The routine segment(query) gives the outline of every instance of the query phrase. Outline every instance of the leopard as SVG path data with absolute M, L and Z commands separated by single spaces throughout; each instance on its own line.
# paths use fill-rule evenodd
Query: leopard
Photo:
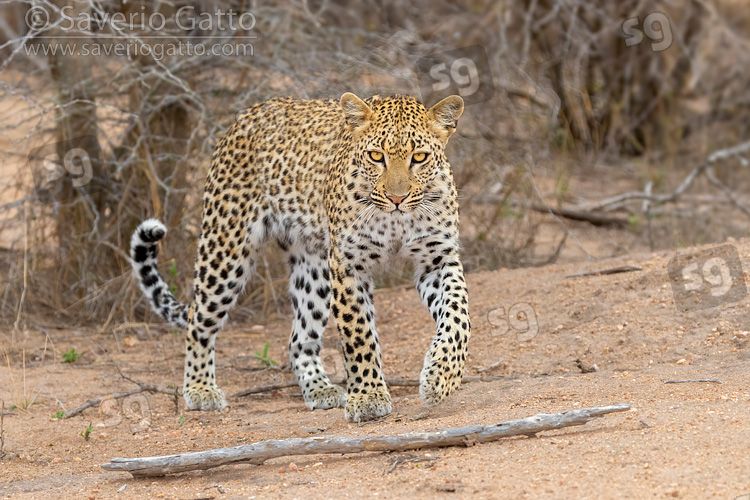
M 359 422 L 381 419 L 392 412 L 392 401 L 383 372 L 379 336 L 375 328 L 374 276 L 395 259 L 411 261 L 417 292 L 435 323 L 435 335 L 425 355 L 419 378 L 419 394 L 428 408 L 442 402 L 461 385 L 471 332 L 467 287 L 460 255 L 457 185 L 444 150 L 465 108 L 462 98 L 453 94 L 427 109 L 417 98 L 407 95 L 377 96 L 361 99 L 349 91 L 337 99 L 272 98 L 241 111 L 214 149 L 202 199 L 202 218 L 195 260 L 191 303 L 179 303 L 157 269 L 158 245 L 168 230 L 157 218 L 143 221 L 132 234 L 130 253 L 134 274 L 151 307 L 169 323 L 186 330 L 183 397 L 190 410 L 221 410 L 228 404 L 215 376 L 215 341 L 267 244 L 276 244 L 289 264 L 292 326 L 288 347 L 290 364 L 308 409 L 343 408 L 346 421 Z M 343 354 L 346 388 L 333 384 L 320 361 L 324 330 L 331 313 L 335 321 Z

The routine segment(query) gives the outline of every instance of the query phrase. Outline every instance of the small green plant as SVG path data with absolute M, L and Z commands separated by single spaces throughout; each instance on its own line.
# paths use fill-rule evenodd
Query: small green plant
M 62 419 L 64 417 L 65 413 L 64 411 L 57 411 L 54 416 L 54 418 L 58 419 Z
M 12 405 L 11 409 L 14 409 L 19 408 L 24 410 L 28 410 L 31 406 L 37 404 L 42 404 L 37 402 L 36 402 L 32 399 L 28 398 L 24 398 L 16 405 L 16 404 Z
M 258 362 L 265 367 L 276 366 L 278 363 L 268 357 L 268 352 L 270 344 L 268 340 L 265 344 L 262 354 L 256 351 L 255 355 Z
M 628 229 L 633 232 L 638 232 L 641 227 L 641 217 L 637 214 L 632 214 L 628 216 L 627 221 L 628 225 Z
M 178 290 L 177 283 L 177 279 L 179 276 L 179 272 L 177 268 L 175 260 L 171 260 L 168 271 L 169 275 L 169 289 L 173 296 L 176 296 Z
M 79 358 L 81 354 L 77 352 L 74 348 L 70 348 L 72 349 L 66 353 L 63 354 L 62 359 L 64 363 L 72 363 L 76 362 Z
M 501 216 L 504 217 L 514 217 L 518 219 L 522 219 L 524 216 L 524 214 L 518 211 L 514 210 L 510 207 L 504 205 L 501 210 Z
M 83 430 L 80 434 L 84 439 L 85 441 L 89 441 L 90 440 L 90 436 L 94 428 L 93 427 L 89 421 L 89 424 L 87 428 Z
M 180 426 L 184 425 L 185 421 L 185 419 L 184 415 L 180 415 L 178 419 L 178 423 Z
M 567 172 L 561 171 L 557 173 L 555 181 L 555 197 L 558 205 L 561 205 L 570 194 L 570 177 Z

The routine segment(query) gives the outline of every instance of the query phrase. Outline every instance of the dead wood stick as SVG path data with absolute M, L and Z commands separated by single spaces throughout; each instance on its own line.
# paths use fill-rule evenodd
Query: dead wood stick
M 628 223 L 627 219 L 614 217 L 595 213 L 587 212 L 566 208 L 558 208 L 546 205 L 532 205 L 532 210 L 542 213 L 547 213 L 573 220 L 587 222 L 595 226 L 612 226 L 625 227 Z
M 476 370 L 477 372 L 482 373 L 490 371 L 499 366 L 504 362 L 504 359 L 500 359 L 486 367 L 479 366 Z
M 648 192 L 631 192 L 611 197 L 594 204 L 589 204 L 578 208 L 584 212 L 600 210 L 610 208 L 614 205 L 619 205 L 626 201 L 637 200 L 649 200 L 655 203 L 662 204 L 677 201 L 701 174 L 706 174 L 709 181 L 725 193 L 732 204 L 745 213 L 749 215 L 750 210 L 741 205 L 728 187 L 716 179 L 711 166 L 720 161 L 750 152 L 750 141 L 746 141 L 733 147 L 715 151 L 707 157 L 704 163 L 693 169 L 683 181 L 672 193 L 660 194 L 652 194 Z
M 596 276 L 601 275 L 608 275 L 631 272 L 637 271 L 641 271 L 643 269 L 641 267 L 633 266 L 621 266 L 613 268 L 597 271 L 575 274 L 566 276 L 566 279 L 582 277 Z
M 169 394 L 173 396 L 181 394 L 177 389 L 170 389 L 158 386 L 139 384 L 140 387 L 129 390 L 88 400 L 83 404 L 69 411 L 63 415 L 62 419 L 70 418 L 79 414 L 85 410 L 101 403 L 105 399 L 111 398 L 118 399 L 124 398 L 134 394 L 144 392 Z
M 275 391 L 287 388 L 299 387 L 297 381 L 292 380 L 280 383 L 262 386 L 258 386 L 239 391 L 230 395 L 230 397 L 235 398 Z M 386 382 L 387 386 L 416 387 L 420 385 L 419 379 L 413 378 L 407 378 L 395 377 L 393 378 L 386 378 Z M 488 382 L 500 380 L 505 380 L 509 377 L 481 375 L 483 376 L 464 376 L 461 383 L 482 382 Z M 342 377 L 330 379 L 332 383 L 340 385 L 346 383 Z
M 130 390 L 91 399 L 64 414 L 62 418 L 66 419 L 80 414 L 87 409 L 94 407 L 101 403 L 105 399 L 111 398 L 118 399 L 127 397 L 131 395 L 143 392 L 156 393 L 163 393 L 173 396 L 182 394 L 179 389 L 171 389 L 158 386 L 149 385 L 133 381 L 140 386 Z M 297 381 L 288 381 L 283 383 L 255 387 L 240 391 L 229 396 L 231 397 L 241 397 L 275 391 L 287 388 L 298 387 Z M 386 383 L 390 386 L 406 386 L 419 387 L 419 379 L 399 378 L 387 378 Z M 462 383 L 469 383 L 479 381 L 486 382 L 505 379 L 508 377 L 496 376 L 465 376 Z M 344 383 L 343 378 L 332 379 L 333 383 L 340 384 Z
M 629 405 L 620 405 L 579 409 L 555 414 L 542 414 L 489 426 L 480 425 L 445 429 L 432 432 L 417 432 L 371 437 L 330 436 L 271 440 L 228 448 L 211 449 L 206 451 L 164 456 L 135 458 L 114 458 L 102 465 L 105 470 L 128 471 L 135 477 L 150 477 L 195 470 L 203 470 L 229 464 L 242 463 L 262 464 L 267 460 L 284 456 L 301 455 L 382 451 L 397 451 L 454 446 L 491 442 L 504 437 L 523 435 L 533 436 L 539 432 L 584 424 L 601 415 L 629 410 Z
M 604 209 L 613 205 L 620 204 L 626 201 L 637 200 L 649 200 L 655 203 L 661 204 L 675 201 L 680 197 L 707 168 L 708 163 L 705 163 L 693 169 L 678 187 L 672 193 L 662 194 L 652 194 L 644 192 L 630 192 L 607 198 L 597 203 L 590 204 L 578 208 L 583 211 L 595 211 Z
M 276 391 L 287 388 L 298 387 L 298 383 L 295 379 L 294 381 L 288 381 L 277 384 L 273 384 L 269 385 L 252 387 L 232 394 L 231 393 L 230 397 L 241 397 L 269 392 Z M 332 382 L 336 383 L 334 379 Z
M 628 221 L 624 218 L 620 218 L 602 214 L 560 207 L 555 207 L 545 204 L 536 204 L 528 206 L 531 210 L 541 213 L 550 214 L 572 220 L 588 222 L 595 226 L 614 226 L 623 227 L 627 225 Z M 508 203 L 511 205 L 523 206 L 519 203 L 514 203 L 506 200 L 505 196 L 485 195 L 472 198 L 473 201 L 480 203 L 488 203 L 492 204 L 501 203 Z
M 709 168 L 706 172 L 706 176 L 709 181 L 716 187 L 724 193 L 731 204 L 744 213 L 745 215 L 750 216 L 750 209 L 742 204 L 737 198 L 729 187 L 718 179 L 716 176 L 713 168 Z
M 666 384 L 689 383 L 708 383 L 723 384 L 722 380 L 714 379 L 681 379 L 679 380 L 670 380 L 663 382 Z

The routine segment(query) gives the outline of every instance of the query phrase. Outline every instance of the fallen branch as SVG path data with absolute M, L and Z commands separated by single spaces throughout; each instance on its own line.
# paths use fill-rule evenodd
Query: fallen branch
M 247 445 L 174 455 L 136 458 L 115 458 L 101 466 L 106 470 L 126 471 L 137 477 L 150 477 L 195 470 L 204 470 L 228 464 L 247 463 L 259 465 L 270 459 L 285 456 L 350 453 L 380 451 L 397 451 L 465 445 L 495 441 L 505 437 L 523 435 L 532 436 L 540 432 L 585 424 L 595 418 L 610 413 L 629 410 L 630 405 L 621 405 L 578 409 L 556 414 L 542 414 L 489 426 L 472 426 L 446 429 L 432 432 L 416 432 L 374 437 L 355 437 L 339 436 L 296 438 L 264 441 Z
M 287 388 L 298 387 L 298 381 L 292 380 L 275 384 L 254 387 L 233 393 L 228 397 L 236 398 L 276 391 Z M 386 385 L 393 387 L 399 386 L 404 387 L 418 387 L 420 384 L 419 379 L 413 378 L 404 378 L 396 377 L 394 378 L 386 378 Z M 500 380 L 505 380 L 509 377 L 499 376 L 464 376 L 461 383 L 484 382 L 488 382 Z M 345 380 L 340 377 L 331 379 L 331 382 L 338 385 L 344 384 Z
M 643 269 L 641 267 L 633 266 L 618 266 L 620 267 L 611 268 L 603 270 L 570 275 L 566 276 L 566 280 L 567 279 L 582 277 L 596 276 L 603 275 L 608 275 L 631 272 L 640 271 Z
M 177 388 L 171 389 L 158 386 L 144 384 L 123 376 L 124 378 L 137 384 L 139 387 L 130 390 L 103 396 L 88 400 L 83 404 L 69 411 L 63 415 L 62 419 L 66 419 L 80 414 L 87 409 L 97 406 L 106 398 L 121 399 L 131 395 L 143 392 L 167 394 L 171 396 L 176 397 L 181 395 L 181 391 Z M 255 387 L 240 391 L 229 396 L 234 398 L 276 391 L 287 388 L 299 387 L 297 381 L 288 381 L 283 383 Z M 390 386 L 404 386 L 419 387 L 419 379 L 399 378 L 387 378 L 386 383 Z M 480 381 L 487 382 L 507 379 L 507 377 L 497 376 L 465 376 L 462 383 L 468 383 Z M 336 384 L 343 384 L 345 379 L 339 378 L 331 381 Z
M 723 384 L 722 380 L 714 379 L 681 379 L 679 380 L 670 380 L 663 382 L 666 384 L 689 383 L 708 383 Z
M 597 203 L 579 207 L 584 211 L 595 211 L 610 208 L 614 205 L 618 206 L 624 202 L 634 200 L 649 200 L 654 203 L 661 204 L 672 202 L 678 199 L 708 167 L 708 163 L 705 163 L 693 169 L 678 187 L 672 193 L 660 194 L 653 194 L 642 191 L 626 193 L 607 198 Z
M 706 177 L 711 183 L 725 194 L 730 203 L 746 215 L 750 217 L 750 210 L 741 203 L 740 202 L 729 187 L 718 179 L 715 174 L 713 168 L 709 168 L 706 172 Z
M 555 207 L 544 204 L 537 204 L 527 207 L 536 212 L 550 214 L 572 220 L 587 222 L 595 226 L 610 226 L 625 227 L 628 223 L 627 219 L 608 215 L 560 207 Z M 506 197 L 497 195 L 483 195 L 472 198 L 474 202 L 493 204 L 504 203 L 508 203 L 512 206 L 521 206 L 521 204 L 506 201 Z
M 486 367 L 479 366 L 476 370 L 478 373 L 482 373 L 490 371 L 499 366 L 504 362 L 504 359 L 500 359 Z
M 733 157 L 737 157 L 750 152 L 750 140 L 733 147 L 716 151 L 708 156 L 704 163 L 693 169 L 678 187 L 672 193 L 658 194 L 652 194 L 650 190 L 646 190 L 639 192 L 629 192 L 605 199 L 597 203 L 592 203 L 576 208 L 584 212 L 603 210 L 611 210 L 616 207 L 620 207 L 625 201 L 640 200 L 647 200 L 656 204 L 662 204 L 674 202 L 684 194 L 697 178 L 704 174 L 711 183 L 725 194 L 730 202 L 745 214 L 750 216 L 750 209 L 741 204 L 734 195 L 730 188 L 717 179 L 712 166 L 716 163 Z
M 295 387 L 299 387 L 297 381 L 289 381 L 276 384 L 262 386 L 258 386 L 247 389 L 232 394 L 228 397 L 236 398 L 234 397 L 241 397 L 269 392 L 277 391 L 282 389 Z
M 83 404 L 69 411 L 63 415 L 62 419 L 66 419 L 80 414 L 87 409 L 98 405 L 105 399 L 113 398 L 118 399 L 124 398 L 134 394 L 145 392 L 154 393 L 164 393 L 175 397 L 181 393 L 176 389 L 170 389 L 158 386 L 139 384 L 138 388 L 133 389 L 126 391 L 100 397 L 88 400 Z
M 384 472 L 384 475 L 390 474 L 394 471 L 396 467 L 402 464 L 409 463 L 415 463 L 429 461 L 435 461 L 439 459 L 439 457 L 421 457 L 416 455 L 410 454 L 406 454 L 397 456 L 391 466 L 388 470 Z
M 573 220 L 587 222 L 595 226 L 610 226 L 625 227 L 628 223 L 627 219 L 614 217 L 601 214 L 586 212 L 565 208 L 560 208 L 544 205 L 532 205 L 532 210 L 542 213 L 547 213 Z

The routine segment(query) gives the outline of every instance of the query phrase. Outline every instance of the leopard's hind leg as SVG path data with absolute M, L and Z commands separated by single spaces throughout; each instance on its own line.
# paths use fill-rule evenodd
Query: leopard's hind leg
M 232 207 L 205 205 L 203 227 L 196 258 L 195 270 L 194 297 L 188 321 L 183 387 L 183 395 L 189 409 L 219 410 L 226 406 L 225 396 L 216 383 L 215 370 L 215 343 L 216 335 L 226 321 L 228 312 L 233 307 L 249 276 L 254 270 L 259 243 L 243 219 L 232 214 Z M 222 221 L 214 214 L 215 210 L 230 216 L 227 221 Z
M 308 251 L 301 247 L 296 247 L 289 251 L 289 260 L 291 271 L 289 288 L 292 300 L 294 318 L 289 344 L 289 355 L 292 368 L 302 391 L 306 406 L 311 410 L 344 407 L 347 399 L 347 393 L 343 388 L 332 384 L 323 367 L 320 356 L 323 334 L 329 315 L 331 289 L 327 250 L 316 251 Z

